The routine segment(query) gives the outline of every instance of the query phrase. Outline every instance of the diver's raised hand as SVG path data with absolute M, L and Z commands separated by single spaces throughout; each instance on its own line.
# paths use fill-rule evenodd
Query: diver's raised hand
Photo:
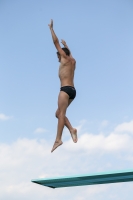
M 61 40 L 61 43 L 65 46 L 67 46 L 66 42 L 63 40 Z
M 50 29 L 53 29 L 53 20 L 51 18 L 51 23 L 49 24 L 48 25 Z

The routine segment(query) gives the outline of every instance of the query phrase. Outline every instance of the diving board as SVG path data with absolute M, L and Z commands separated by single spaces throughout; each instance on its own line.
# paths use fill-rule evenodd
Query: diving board
M 133 181 L 133 170 L 128 170 L 124 171 L 119 171 L 109 172 L 99 173 L 91 174 L 81 175 L 77 175 L 69 177 L 68 176 L 64 177 L 46 178 L 30 180 L 33 182 L 39 184 L 43 186 L 46 186 L 52 188 L 70 187 L 75 186 L 82 186 L 89 185 L 102 184 L 113 183 L 128 182 Z

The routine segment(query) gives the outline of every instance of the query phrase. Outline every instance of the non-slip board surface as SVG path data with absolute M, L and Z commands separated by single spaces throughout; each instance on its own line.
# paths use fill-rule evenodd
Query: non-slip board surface
M 133 181 L 133 170 L 125 170 L 127 171 L 122 171 L 108 172 L 100 173 L 90 174 L 82 175 L 78 175 L 67 177 L 48 178 L 41 179 L 37 179 L 31 180 L 32 182 L 45 186 L 52 188 L 70 187 L 75 186 L 93 185 L 96 184 L 104 184 L 111 183 L 126 182 Z

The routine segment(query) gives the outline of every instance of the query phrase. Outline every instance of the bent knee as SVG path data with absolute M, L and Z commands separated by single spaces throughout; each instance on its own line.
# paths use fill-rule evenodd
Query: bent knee
M 58 110 L 57 110 L 55 114 L 56 118 L 58 118 L 65 117 L 65 113 Z
M 59 116 L 59 110 L 57 110 L 55 114 L 55 117 L 58 118 Z
M 58 117 L 59 118 L 64 118 L 65 117 L 65 113 L 63 112 L 59 112 Z

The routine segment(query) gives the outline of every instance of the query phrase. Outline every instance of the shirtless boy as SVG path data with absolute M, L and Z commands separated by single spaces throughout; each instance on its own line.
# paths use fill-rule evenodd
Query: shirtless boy
M 49 25 L 49 26 L 54 44 L 57 50 L 58 50 L 57 55 L 58 58 L 60 63 L 59 70 L 59 76 L 61 84 L 60 92 L 58 98 L 58 108 L 55 115 L 58 119 L 57 133 L 55 142 L 51 151 L 52 152 L 59 146 L 63 144 L 62 140 L 61 139 L 64 126 L 65 125 L 69 130 L 72 137 L 74 143 L 78 142 L 77 141 L 77 130 L 74 128 L 73 128 L 68 119 L 65 115 L 66 115 L 66 111 L 71 102 L 73 101 L 76 95 L 76 91 L 74 87 L 74 83 L 73 78 L 74 80 L 74 74 L 76 62 L 74 58 L 73 58 L 69 49 L 65 41 L 63 39 L 61 42 L 64 46 L 64 48 L 61 48 L 59 41 L 53 29 L 53 20 L 51 20 L 51 22 Z

